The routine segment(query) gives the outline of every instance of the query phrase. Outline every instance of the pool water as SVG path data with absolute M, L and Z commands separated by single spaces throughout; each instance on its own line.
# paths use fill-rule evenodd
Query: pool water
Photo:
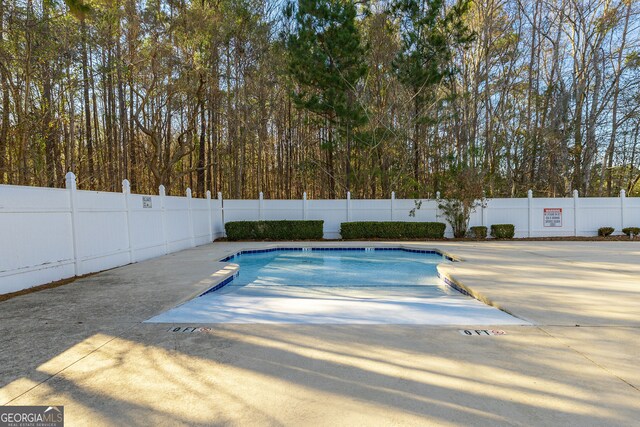
M 284 250 L 236 255 L 228 261 L 239 265 L 239 276 L 222 288 L 204 294 L 147 321 L 157 323 L 257 323 L 374 324 L 496 325 L 527 323 L 462 294 L 442 282 L 438 277 L 436 268 L 438 263 L 449 262 L 442 254 L 379 250 L 343 250 Z

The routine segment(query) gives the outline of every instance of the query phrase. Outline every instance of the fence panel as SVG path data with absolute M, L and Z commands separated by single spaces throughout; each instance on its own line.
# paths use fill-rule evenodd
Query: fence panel
M 439 211 L 437 205 L 437 201 L 425 199 L 418 200 L 418 205 L 416 205 L 416 200 L 410 199 L 395 199 L 394 216 L 394 220 L 399 221 L 422 222 L 437 222 L 443 220 L 439 216 Z M 410 217 L 410 212 L 415 209 L 415 215 Z
M 172 196 L 165 196 L 165 203 L 166 226 L 167 236 L 167 245 L 169 253 L 184 249 L 191 247 L 191 237 L 190 218 L 187 198 Z
M 624 203 L 624 210 L 623 214 L 624 222 L 624 227 L 640 227 L 640 198 L 635 197 L 633 198 L 625 198 Z
M 324 238 L 331 239 L 336 239 L 340 238 L 340 224 L 347 221 L 347 199 L 339 199 L 337 200 L 308 200 L 308 207 L 307 218 L 310 220 L 324 220 L 324 225 L 323 230 L 324 234 Z
M 206 199 L 191 199 L 192 216 L 194 233 L 194 241 L 196 246 L 208 243 L 210 242 L 209 235 L 209 230 L 210 222 L 209 215 L 210 201 Z
M 214 239 L 225 236 L 224 226 L 223 209 L 223 200 L 220 198 L 211 200 L 212 231 Z
M 303 220 L 303 200 L 263 200 L 262 217 L 265 220 Z
M 0 293 L 14 292 L 28 287 L 73 276 L 75 269 L 69 192 L 65 190 L 43 188 L 0 185 Z
M 531 217 L 531 237 L 567 236 L 573 236 L 575 232 L 574 211 L 574 204 L 575 202 L 573 198 L 532 198 Z M 550 221 L 549 216 L 553 211 L 559 213 L 559 220 L 555 221 Z
M 487 200 L 486 217 L 486 225 L 490 230 L 490 226 L 496 224 L 514 224 L 515 228 L 515 237 L 528 237 L 528 217 L 529 213 L 528 206 L 528 199 L 524 198 L 520 199 L 491 199 Z
M 161 196 L 147 196 L 136 194 L 129 194 L 129 200 L 131 237 L 132 241 L 131 244 L 135 261 L 140 261 L 165 254 L 165 245 L 162 212 Z
M 243 200 L 229 199 L 224 201 L 224 219 L 225 223 L 235 221 L 254 221 L 259 220 L 259 200 Z
M 392 221 L 392 214 L 391 207 L 392 209 L 391 199 L 372 200 L 352 199 L 351 202 L 351 217 L 352 221 Z
M 614 234 L 621 234 L 622 224 L 622 217 L 621 202 L 620 198 L 578 198 L 578 217 L 577 234 L 580 236 L 587 236 L 597 234 L 598 228 L 608 226 L 616 228 Z
M 478 205 L 471 213 L 469 223 L 469 227 L 478 226 L 488 226 L 486 223 L 486 218 L 485 207 Z M 441 217 L 442 221 L 445 219 Z
M 124 194 L 120 193 L 97 192 L 93 191 L 77 191 L 77 214 L 78 222 L 76 226 L 77 240 L 78 240 L 79 274 L 84 274 L 107 269 L 126 264 L 130 261 L 129 248 L 129 229 Z

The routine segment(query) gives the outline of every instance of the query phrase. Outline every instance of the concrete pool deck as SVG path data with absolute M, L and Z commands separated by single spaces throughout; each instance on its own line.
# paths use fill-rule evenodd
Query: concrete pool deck
M 168 325 L 141 323 L 199 293 L 233 272 L 227 264 L 214 261 L 238 249 L 272 247 L 271 243 L 225 243 L 220 242 L 100 273 L 61 287 L 21 296 L 0 303 L 0 404 L 64 405 L 67 425 L 582 425 L 637 425 L 640 415 L 640 242 L 401 242 L 401 246 L 440 249 L 464 260 L 446 267 L 444 273 L 495 305 L 531 322 L 534 326 L 500 326 L 507 336 L 465 336 L 455 327 L 408 325 L 205 325 L 211 329 L 192 332 L 169 332 Z M 301 246 L 387 246 L 393 242 L 304 242 Z
M 239 268 L 239 275 L 223 287 L 182 304 L 145 321 L 152 323 L 184 323 L 307 324 L 363 324 L 466 325 L 485 326 L 508 325 L 529 325 L 530 323 L 468 296 L 445 284 L 438 274 L 437 267 L 449 264 L 449 260 L 434 251 L 430 253 L 412 253 L 402 248 L 365 248 L 354 248 L 360 250 L 343 250 L 348 248 L 326 248 L 307 248 L 285 249 L 239 255 L 230 261 Z

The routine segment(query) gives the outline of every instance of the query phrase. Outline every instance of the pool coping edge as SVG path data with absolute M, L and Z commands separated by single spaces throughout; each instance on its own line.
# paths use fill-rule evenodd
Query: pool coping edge
M 487 305 L 495 308 L 508 314 L 513 317 L 521 320 L 532 326 L 536 324 L 528 319 L 526 319 L 521 316 L 515 314 L 509 309 L 497 303 L 483 294 L 468 286 L 452 276 L 451 272 L 447 270 L 452 266 L 449 264 L 438 264 L 436 268 L 438 277 L 447 285 L 461 293 L 477 300 Z

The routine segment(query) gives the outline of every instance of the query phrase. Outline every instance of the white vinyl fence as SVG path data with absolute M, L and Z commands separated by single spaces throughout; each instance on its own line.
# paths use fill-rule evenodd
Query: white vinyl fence
M 333 239 L 340 237 L 340 223 L 352 221 L 445 221 L 440 214 L 435 200 L 424 200 L 413 218 L 408 213 L 415 205 L 414 199 L 395 199 L 369 200 L 344 199 L 338 200 L 307 200 L 306 193 L 302 200 L 264 200 L 262 196 L 253 200 L 223 200 L 220 192 L 214 200 L 207 191 L 207 199 L 194 199 L 188 189 L 186 197 L 166 196 L 161 185 L 158 195 L 131 194 L 128 180 L 123 181 L 123 193 L 114 193 L 77 190 L 75 176 L 71 172 L 67 176 L 67 189 L 61 189 L 0 185 L 0 294 L 11 292 L 54 281 L 120 266 L 207 243 L 223 236 L 225 222 L 244 220 L 324 220 L 324 238 Z M 528 198 L 512 199 L 490 199 L 472 215 L 470 225 L 515 224 L 516 237 L 566 236 L 594 236 L 600 226 L 612 226 L 618 234 L 623 227 L 640 226 L 640 198 L 626 198 L 623 191 L 617 198 L 579 198 L 576 191 L 573 198 L 533 198 L 530 191 Z M 452 236 L 448 225 L 446 235 Z
M 123 181 L 123 193 L 115 193 L 77 190 L 75 174 L 69 172 L 65 189 L 0 185 L 0 294 L 12 292 L 62 279 L 124 265 L 207 243 L 224 234 L 222 219 L 222 199 L 212 200 L 209 192 L 206 199 L 193 199 L 189 189 L 186 197 L 165 196 L 163 186 L 159 190 L 160 194 L 151 196 L 131 194 L 128 180 Z
M 483 225 L 489 227 L 493 224 L 515 224 L 515 237 L 581 236 L 595 236 L 599 227 L 610 226 L 616 229 L 616 234 L 621 234 L 621 228 L 635 226 L 640 227 L 640 197 L 627 198 L 622 190 L 620 197 L 610 198 L 579 198 L 577 191 L 572 198 L 533 198 L 531 190 L 527 198 L 505 198 L 487 199 L 485 207 L 478 207 L 471 217 L 470 226 Z M 261 195 L 259 199 L 249 200 L 224 200 L 224 221 L 289 219 L 290 220 L 324 220 L 324 237 L 328 239 L 340 239 L 340 226 L 341 222 L 362 221 L 407 221 L 418 222 L 431 221 L 446 222 L 439 210 L 437 200 L 421 200 L 421 205 L 413 217 L 408 214 L 417 205 L 414 199 L 396 199 L 393 192 L 390 199 L 366 200 L 351 199 L 348 192 L 346 199 L 332 200 L 307 200 L 306 196 L 301 200 L 264 200 Z M 451 229 L 447 223 L 446 236 L 452 237 Z

